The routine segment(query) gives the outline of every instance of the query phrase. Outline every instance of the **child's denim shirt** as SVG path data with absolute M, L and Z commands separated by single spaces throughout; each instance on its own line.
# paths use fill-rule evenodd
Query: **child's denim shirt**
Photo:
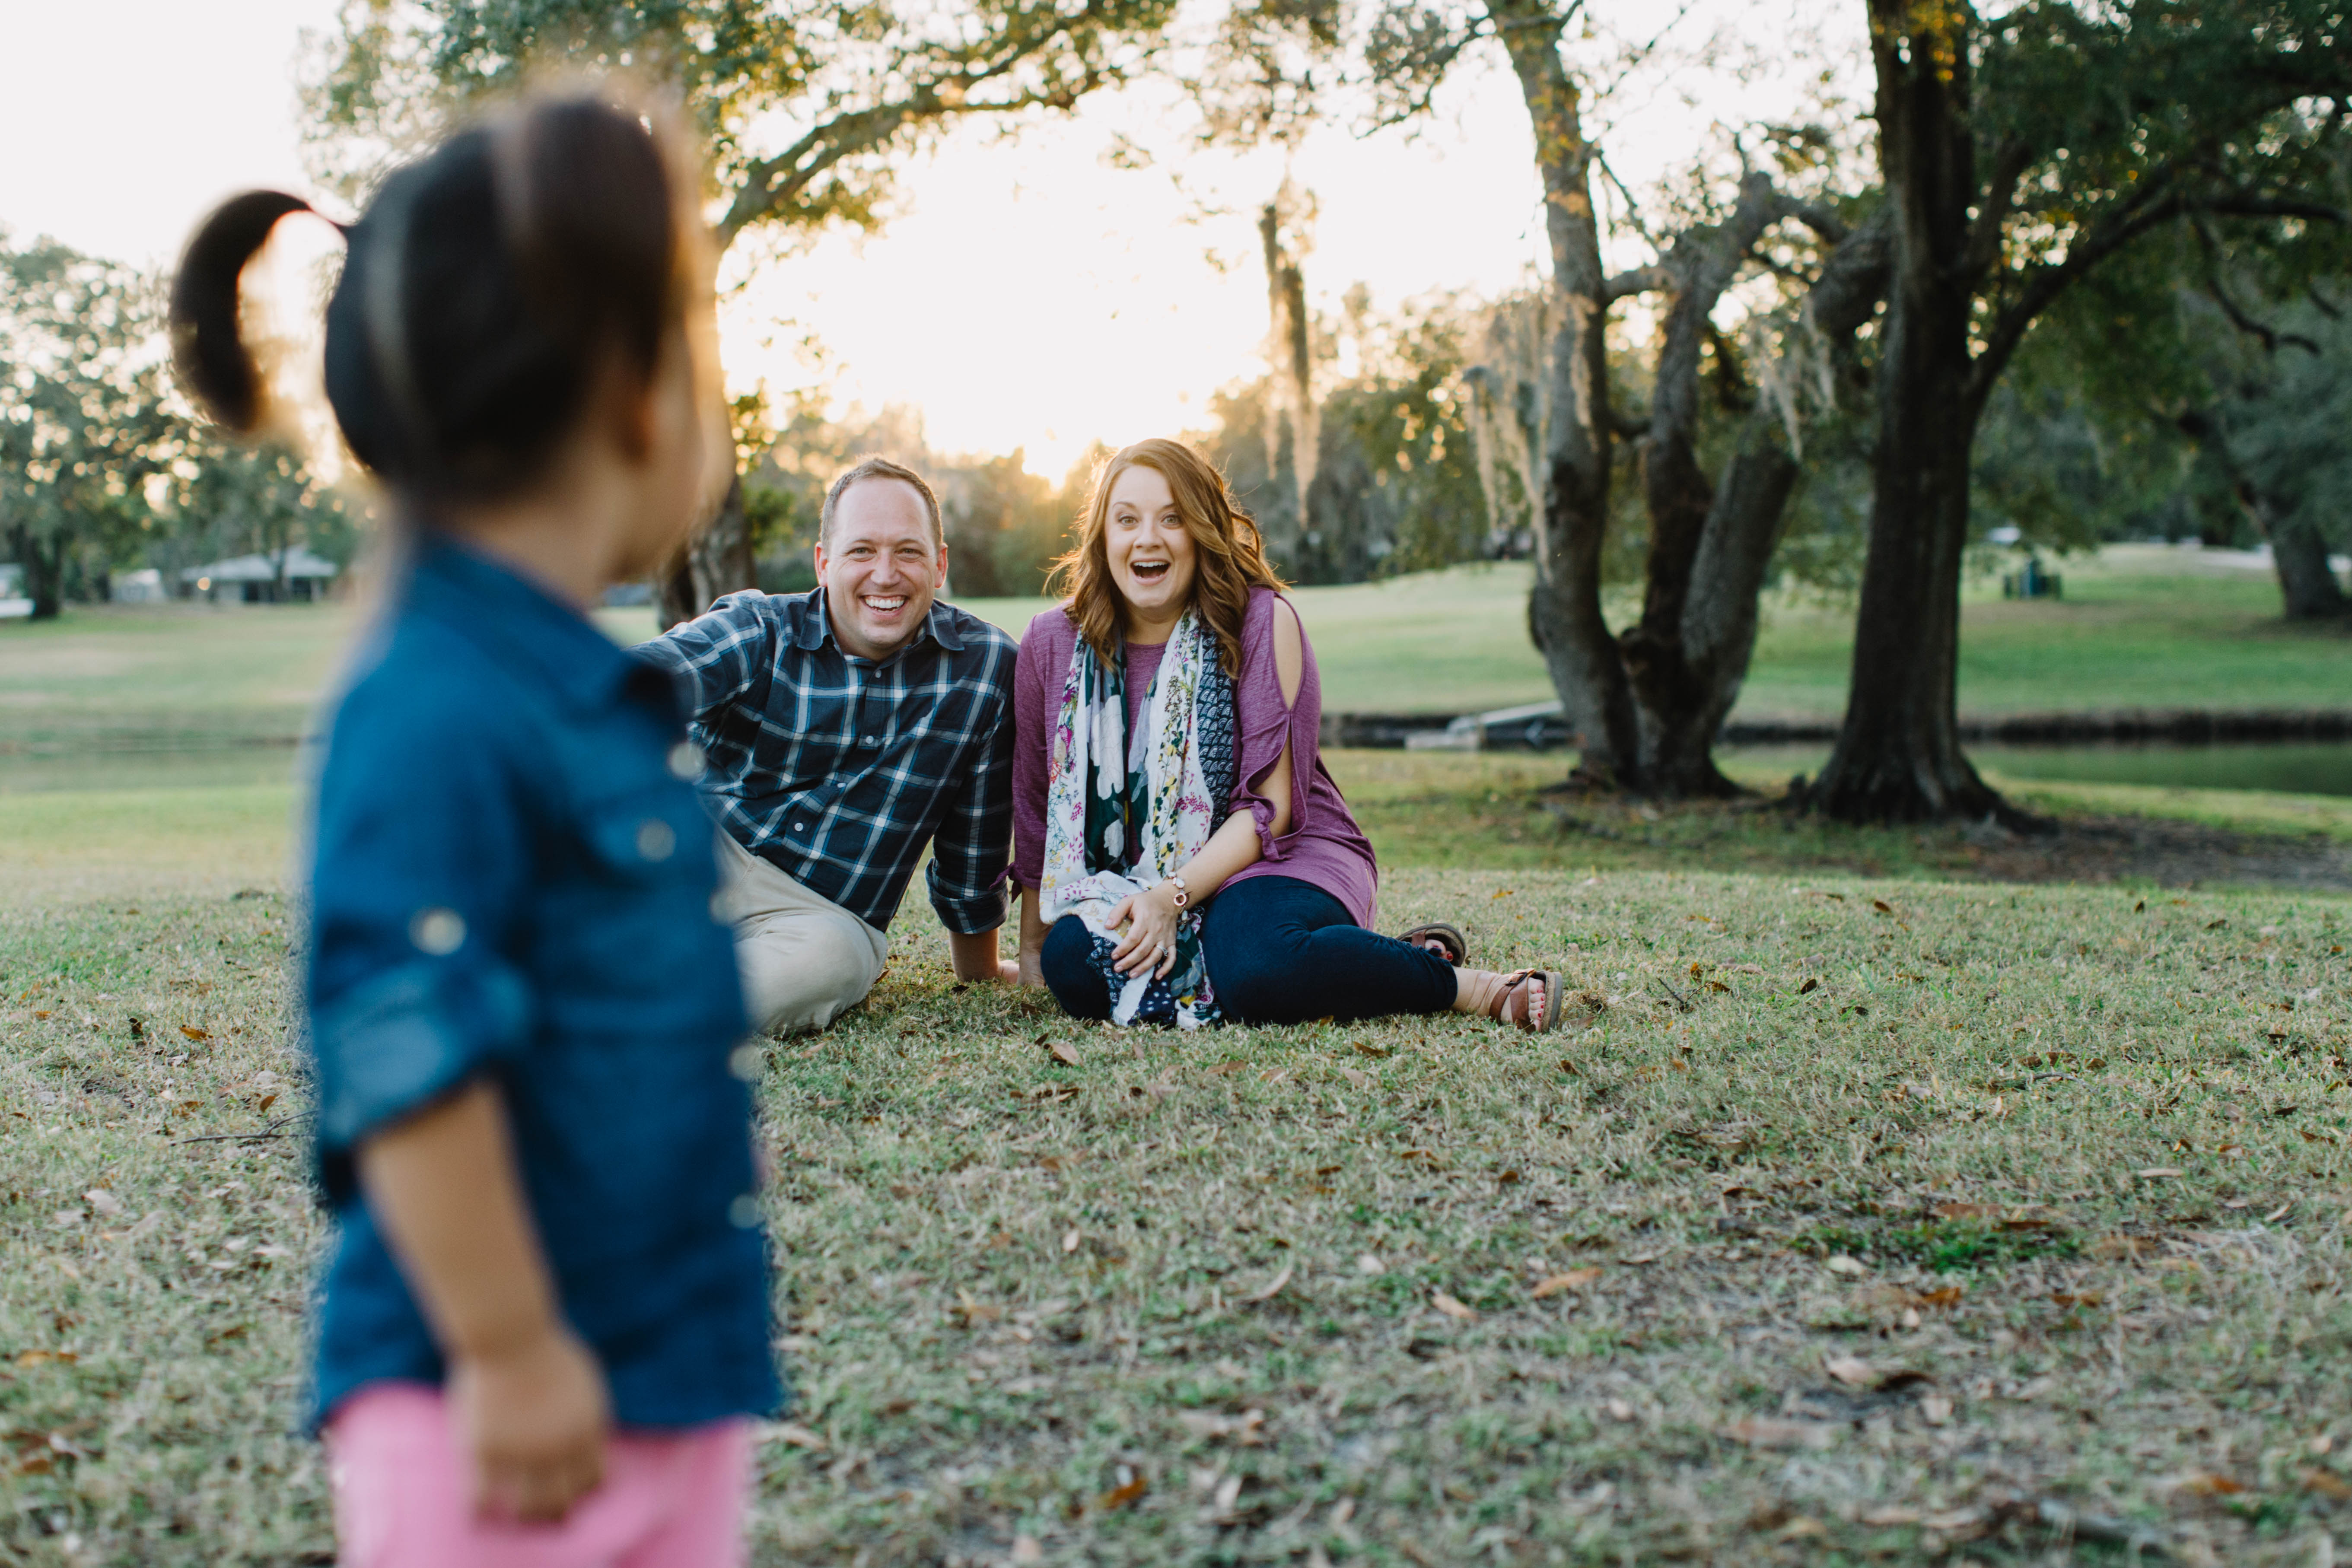
M 730 932 L 718 919 L 714 828 L 689 784 L 698 768 L 667 677 L 625 653 L 584 617 L 502 566 L 428 532 L 337 705 L 317 788 L 309 981 L 321 1180 L 341 1224 L 319 1321 L 314 1417 L 322 1420 L 347 1394 L 380 1379 L 440 1382 L 443 1364 L 426 1324 L 358 1190 L 352 1154 L 361 1140 L 484 1076 L 501 1089 L 529 1205 L 570 1323 L 600 1357 L 620 1425 L 669 1428 L 778 1408 L 764 1246 L 758 1222 L 747 1077 L 753 1073 Z

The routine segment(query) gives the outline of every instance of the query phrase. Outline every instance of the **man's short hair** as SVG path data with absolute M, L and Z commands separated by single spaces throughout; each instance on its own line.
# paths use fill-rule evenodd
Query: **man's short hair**
M 906 483 L 921 496 L 927 510 L 933 548 L 943 547 L 943 529 L 940 502 L 930 485 L 916 471 L 876 453 L 863 458 L 834 479 L 824 497 L 820 518 L 820 542 L 828 543 L 840 497 L 855 484 L 867 479 L 886 479 Z

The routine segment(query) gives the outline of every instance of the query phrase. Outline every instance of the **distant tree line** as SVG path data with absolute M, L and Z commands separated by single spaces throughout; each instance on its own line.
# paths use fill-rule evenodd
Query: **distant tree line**
M 347 504 L 282 447 L 250 447 L 222 442 L 196 419 L 170 381 L 161 280 L 148 272 L 84 255 L 47 238 L 17 247 L 0 230 L 0 563 L 16 565 L 35 618 L 53 618 L 68 600 L 103 600 L 121 572 L 152 566 L 173 585 L 184 567 L 256 552 L 283 562 L 298 544 L 340 564 L 351 559 L 359 533 Z

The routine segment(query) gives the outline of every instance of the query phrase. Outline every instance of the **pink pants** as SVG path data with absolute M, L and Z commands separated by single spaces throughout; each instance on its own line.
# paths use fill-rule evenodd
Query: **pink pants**
M 736 1568 L 742 1561 L 742 1522 L 751 1479 L 751 1424 L 737 1418 L 670 1435 L 617 1434 L 607 1444 L 604 1480 L 555 1525 L 485 1521 L 475 1515 L 465 1469 L 439 1389 L 418 1384 L 382 1383 L 366 1386 L 341 1405 L 326 1427 L 335 1521 L 343 1568 Z

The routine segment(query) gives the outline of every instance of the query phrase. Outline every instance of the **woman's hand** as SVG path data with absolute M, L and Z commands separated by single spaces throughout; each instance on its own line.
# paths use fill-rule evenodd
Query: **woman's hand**
M 1150 973 L 1163 979 L 1172 969 L 1176 955 L 1175 936 L 1178 913 L 1173 885 L 1165 881 L 1151 889 L 1121 900 L 1112 910 L 1108 922 L 1115 929 L 1126 925 L 1126 933 L 1113 951 L 1113 968 L 1131 977 Z
M 470 1468 L 476 1510 L 486 1517 L 531 1522 L 560 1521 L 578 1500 L 601 1484 L 611 1415 L 605 1380 L 592 1352 L 560 1323 L 498 1352 L 452 1358 L 447 1369 L 446 1392 Z

